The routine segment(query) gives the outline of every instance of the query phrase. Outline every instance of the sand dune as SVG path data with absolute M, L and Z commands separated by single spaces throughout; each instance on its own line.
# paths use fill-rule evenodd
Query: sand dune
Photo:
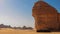
M 36 30 L 21 30 L 17 29 L 19 30 L 13 29 L 6 28 L 8 29 L 2 28 L 4 29 L 0 29 L 0 34 L 60 34 L 60 32 L 52 32 L 46 33 L 42 32 L 38 33 L 34 31 Z

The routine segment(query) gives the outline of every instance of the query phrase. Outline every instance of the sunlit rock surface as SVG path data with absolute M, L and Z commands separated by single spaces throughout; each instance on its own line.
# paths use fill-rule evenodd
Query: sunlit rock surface
M 47 3 L 43 1 L 37 1 L 34 5 L 32 9 L 32 16 L 34 17 L 35 21 L 35 26 L 36 30 L 38 30 L 49 29 L 53 31 L 58 31 L 60 27 L 60 15 L 56 9 Z

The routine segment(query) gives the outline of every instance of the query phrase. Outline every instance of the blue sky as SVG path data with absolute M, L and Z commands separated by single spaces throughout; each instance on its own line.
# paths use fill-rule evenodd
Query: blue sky
M 14 26 L 24 26 L 24 25 L 28 27 L 28 26 L 33 27 L 34 27 L 34 18 L 32 16 L 32 8 L 35 2 L 39 1 L 37 0 L 0 0 L 0 24 L 2 24 Z M 48 3 L 52 6 L 56 8 L 58 11 L 59 13 L 60 11 L 60 0 L 43 0 Z

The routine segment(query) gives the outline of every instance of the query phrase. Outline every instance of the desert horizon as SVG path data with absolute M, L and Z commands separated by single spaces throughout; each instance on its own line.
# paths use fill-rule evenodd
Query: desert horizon
M 0 0 L 0 34 L 60 34 L 60 31 L 59 33 L 60 29 L 60 0 Z M 54 32 L 53 32 L 51 31 L 56 31 Z M 57 31 L 59 32 L 55 32 Z M 41 2 L 40 3 L 40 1 L 41 1 Z M 48 33 L 48 31 L 49 31 L 49 32 Z

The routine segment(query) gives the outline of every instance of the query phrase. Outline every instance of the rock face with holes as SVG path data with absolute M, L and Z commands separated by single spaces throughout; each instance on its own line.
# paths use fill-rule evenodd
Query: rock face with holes
M 43 1 L 39 1 L 35 3 L 32 9 L 32 16 L 34 17 L 35 21 L 35 26 L 36 30 L 37 30 L 50 29 L 52 29 L 54 32 L 56 29 L 56 32 L 59 28 L 60 19 L 60 15 L 55 8 L 50 5 L 47 3 Z

